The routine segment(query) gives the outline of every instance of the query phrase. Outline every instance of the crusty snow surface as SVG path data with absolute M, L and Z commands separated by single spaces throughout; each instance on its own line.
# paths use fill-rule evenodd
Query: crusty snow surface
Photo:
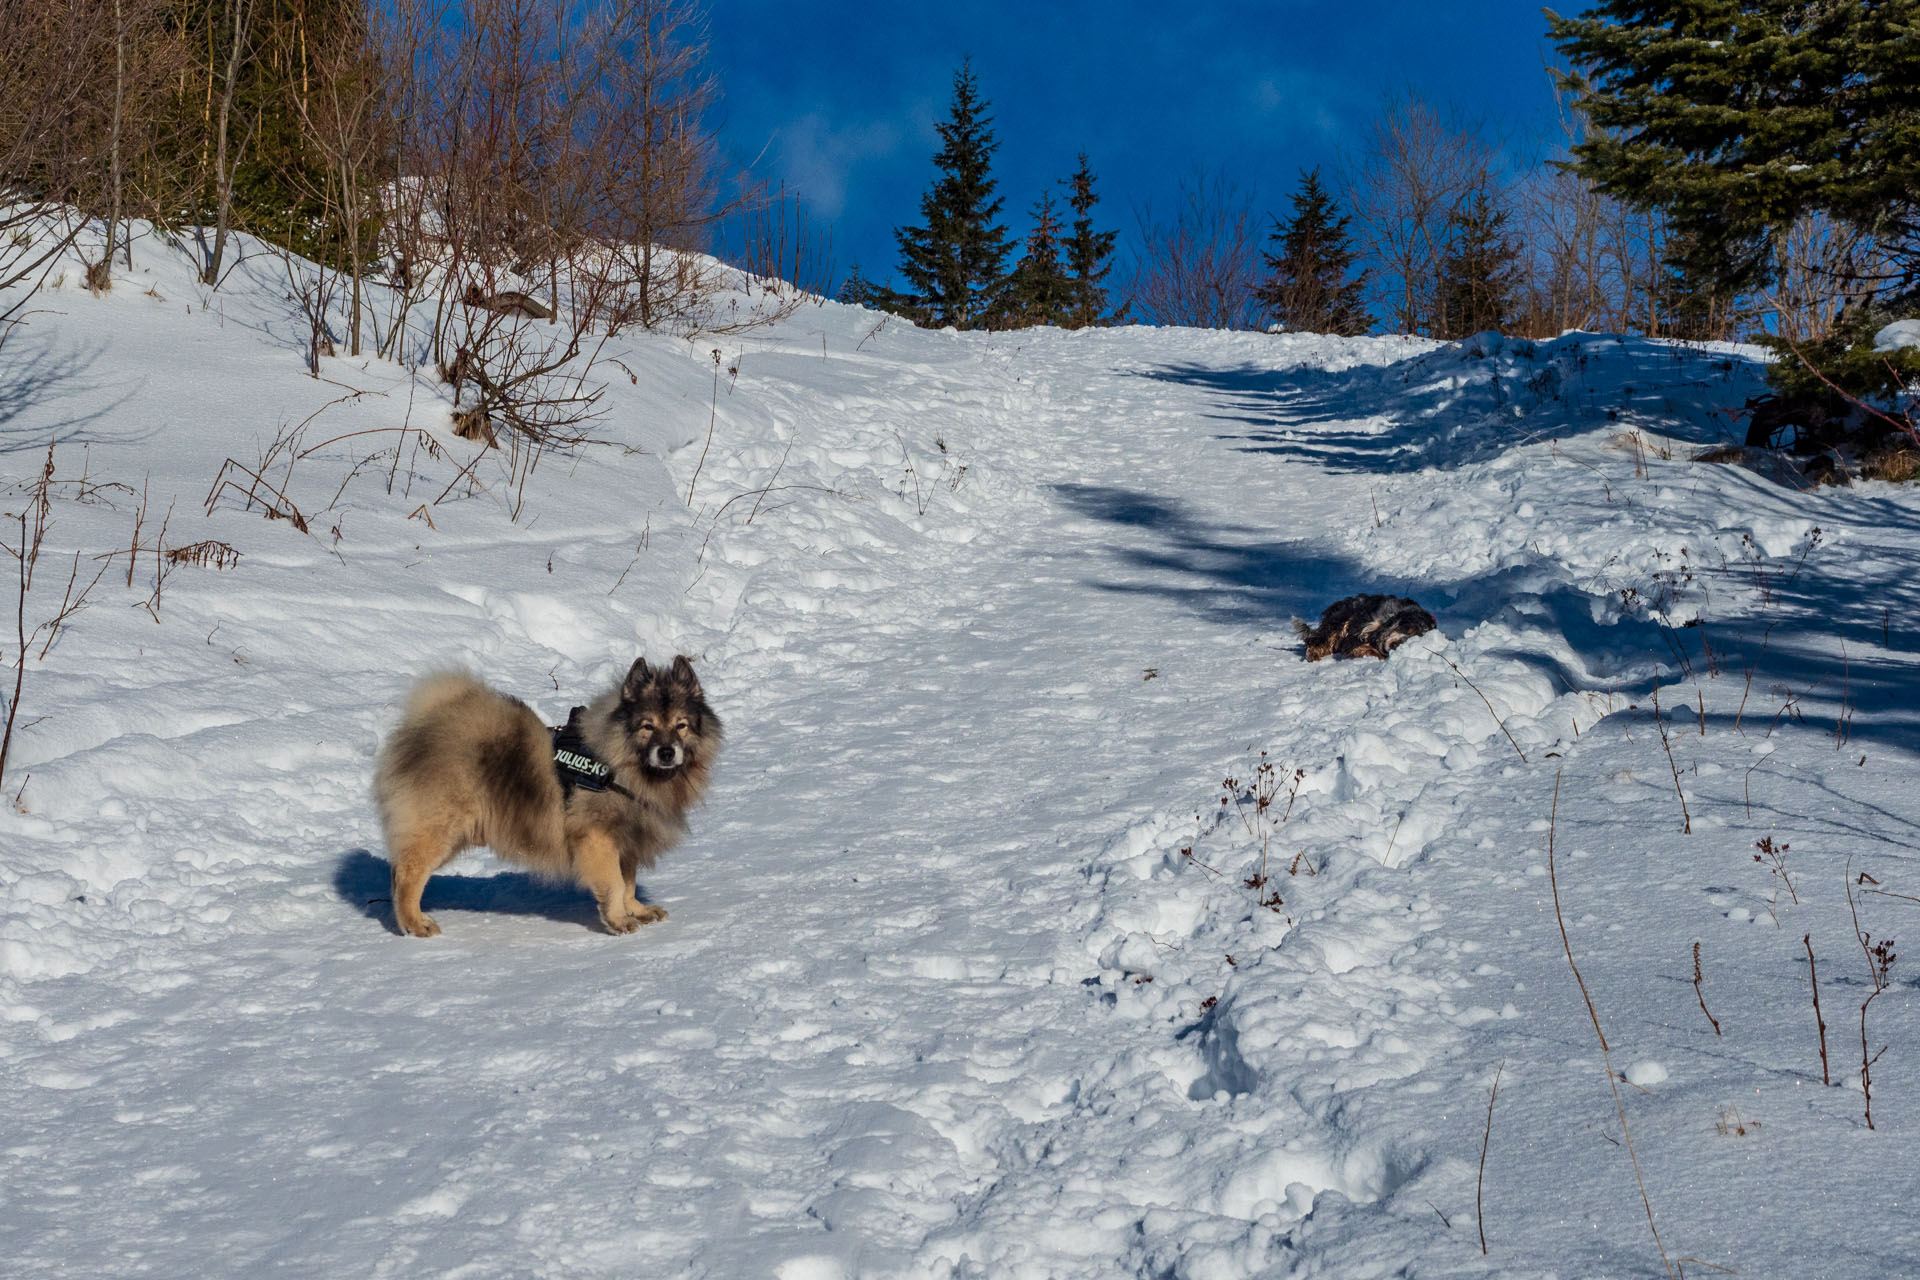
M 1913 933 L 1920 499 L 1882 483 L 1804 493 L 1745 467 L 1690 462 L 1758 383 L 1757 353 L 1574 334 L 1542 344 L 1153 330 L 930 333 L 831 303 L 746 334 L 617 338 L 596 443 L 540 461 L 516 522 L 504 465 L 449 433 L 446 389 L 391 362 L 337 357 L 308 378 L 283 265 L 256 250 L 216 293 L 194 283 L 186 253 L 148 237 L 105 297 L 67 271 L 0 351 L 0 463 L 14 514 L 53 439 L 58 479 L 26 628 L 118 548 L 88 606 L 27 666 L 0 830 L 0 1265 L 17 1276 L 1227 1277 L 1667 1274 L 1858 1277 L 1919 1274 L 1920 1026 L 1904 957 L 1869 1010 L 1873 1129 L 1862 1106 L 1860 1004 L 1873 989 L 1846 889 L 1872 942 Z M 435 876 L 425 897 L 446 933 L 424 942 L 394 932 L 369 772 L 410 681 L 437 667 L 466 666 L 558 722 L 644 655 L 692 654 L 731 738 L 691 837 L 641 882 L 672 918 L 626 938 L 599 933 L 591 899 L 473 852 Z M 1291 621 L 1361 589 L 1413 595 L 1441 625 L 1382 661 L 1304 663 Z M 310 533 L 211 488 L 226 458 L 252 465 L 294 427 L 305 455 L 273 469 Z M 163 544 L 231 543 L 237 567 L 178 566 L 152 591 Z M 1806 948 L 1816 954 L 1832 1086 L 1824 1086 Z M 1263 812 L 1222 785 L 1259 786 L 1263 752 L 1278 799 Z M 1560 919 L 1608 1044 L 1602 1048 L 1563 946 Z M 438 438 L 383 457 L 403 422 Z

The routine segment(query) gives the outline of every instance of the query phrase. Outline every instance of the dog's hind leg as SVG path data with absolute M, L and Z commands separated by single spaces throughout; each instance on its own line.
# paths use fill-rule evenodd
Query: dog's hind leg
M 416 937 L 432 937 L 442 932 L 436 922 L 421 910 L 421 898 L 427 880 L 436 869 L 450 860 L 460 850 L 458 845 L 439 834 L 428 833 L 407 838 L 389 849 L 392 860 L 391 894 L 396 923 L 403 932 Z
M 599 905 L 601 921 L 611 933 L 629 933 L 645 924 L 666 919 L 668 914 L 663 908 L 639 903 L 634 894 L 633 872 L 623 859 L 612 838 L 602 831 L 590 828 L 575 837 L 571 850 L 574 871 L 581 884 L 593 893 Z

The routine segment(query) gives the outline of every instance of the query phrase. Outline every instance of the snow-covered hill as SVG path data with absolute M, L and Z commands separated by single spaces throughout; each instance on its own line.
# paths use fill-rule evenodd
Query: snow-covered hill
M 24 626 L 55 613 L 70 572 L 108 571 L 42 660 L 31 647 L 0 817 L 0 1245 L 10 1275 L 1190 1277 L 1664 1273 L 1880 1277 L 1920 1268 L 1911 1150 L 1920 1122 L 1920 1028 L 1904 960 L 1868 1011 L 1874 1129 L 1863 1122 L 1860 1005 L 1873 988 L 1860 930 L 1901 938 L 1916 909 L 1916 498 L 1888 485 L 1800 493 L 1742 468 L 1689 462 L 1758 382 L 1755 353 L 1574 334 L 1543 344 L 1149 330 L 929 333 L 830 303 L 742 337 L 623 336 L 595 444 L 541 460 L 513 522 L 514 477 L 450 431 L 446 388 L 370 358 L 302 366 L 305 330 L 272 258 L 254 257 L 212 293 L 179 254 L 149 239 L 107 297 L 55 287 L 0 352 L 0 445 L 14 513 L 56 440 L 50 523 Z M 598 933 L 591 899 L 473 854 L 433 879 L 425 900 L 447 932 L 424 943 L 393 932 L 368 776 L 409 682 L 434 666 L 466 665 L 558 722 L 640 654 L 692 653 L 732 739 L 691 839 L 642 882 L 672 919 L 627 938 Z M 1359 589 L 1414 595 L 1441 623 L 1384 662 L 1304 663 L 1290 622 Z M 268 478 L 308 531 L 215 483 L 229 458 Z M 155 548 L 227 543 L 238 564 L 166 564 Z M 1832 1087 L 1823 1087 L 1808 952 L 1816 956 Z

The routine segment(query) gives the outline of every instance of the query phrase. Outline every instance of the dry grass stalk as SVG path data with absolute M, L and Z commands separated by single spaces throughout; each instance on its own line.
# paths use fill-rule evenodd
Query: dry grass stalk
M 1490 1142 L 1491 1126 L 1500 1080 L 1504 1070 L 1504 1059 L 1498 1068 L 1491 1088 L 1476 1183 L 1476 1215 L 1479 1231 L 1479 1238 L 1483 1256 L 1487 1255 L 1488 1249 L 1484 1227 L 1483 1198 L 1484 1175 Z
M 1861 1059 L 1860 1076 L 1863 1091 L 1865 1123 L 1870 1130 L 1875 1128 L 1871 1107 L 1872 1067 L 1887 1049 L 1884 1044 L 1877 1054 L 1870 1052 L 1868 1033 L 1868 1011 L 1874 1000 L 1890 987 L 1890 971 L 1897 958 L 1893 950 L 1893 940 L 1884 938 L 1875 943 L 1870 933 L 1861 928 L 1853 893 L 1855 878 L 1849 867 L 1845 887 L 1855 936 L 1867 961 L 1872 989 L 1859 1006 Z M 1878 884 L 1870 875 L 1862 871 L 1858 878 L 1861 884 Z
M 1814 953 L 1811 947 L 1810 932 L 1803 936 L 1803 944 L 1808 955 L 1810 979 L 1812 987 L 1813 1004 L 1818 1032 L 1823 1085 L 1831 1085 L 1825 1023 L 1821 1011 Z
M 1428 652 L 1439 658 L 1480 697 L 1503 734 L 1513 747 L 1523 764 L 1529 763 L 1528 759 L 1485 694 L 1457 665 L 1436 650 L 1429 648 Z
M 1703 979 L 1701 957 L 1701 944 L 1697 939 L 1693 944 L 1693 984 L 1700 1007 L 1718 1036 L 1722 1034 L 1721 1027 L 1716 1018 L 1712 1015 L 1705 1002 L 1702 987 Z
M 1683 834 L 1691 835 L 1691 826 L 1690 815 L 1667 733 L 1661 713 L 1658 698 L 1659 689 L 1656 682 L 1652 694 L 1653 717 L 1669 762 L 1673 780 L 1683 813 Z
M 1610 1049 L 1593 1001 L 1575 960 L 1565 922 L 1558 890 L 1556 860 L 1557 806 L 1562 776 L 1557 773 L 1550 818 L 1548 872 L 1556 918 L 1566 956 L 1582 995 L 1603 1057 L 1603 1061 L 1626 1146 L 1633 1168 L 1649 1226 L 1668 1276 L 1674 1275 L 1673 1266 L 1667 1255 L 1656 1225 L 1644 1179 L 1631 1138 L 1618 1085 L 1619 1077 L 1611 1065 Z
M 51 491 L 55 481 L 54 446 L 49 445 L 46 458 L 35 481 L 26 491 L 27 503 L 14 517 L 19 527 L 18 542 L 10 545 L 0 541 L 0 551 L 16 560 L 16 642 L 14 654 L 15 679 L 11 698 L 7 699 L 4 730 L 0 735 L 0 779 L 4 778 L 24 687 L 24 674 L 33 642 L 42 640 L 38 657 L 43 661 L 69 621 L 87 607 L 89 597 L 111 564 L 111 558 L 103 560 L 93 577 L 84 585 L 79 583 L 80 552 L 75 551 L 61 601 L 52 613 L 29 630 L 26 625 L 32 581 L 44 546 L 51 515 Z

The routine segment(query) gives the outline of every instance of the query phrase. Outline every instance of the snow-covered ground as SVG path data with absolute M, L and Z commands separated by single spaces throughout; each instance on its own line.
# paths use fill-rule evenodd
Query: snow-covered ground
M 12 512 L 56 439 L 54 503 L 25 627 L 56 611 L 72 563 L 124 549 L 43 659 L 31 648 L 0 820 L 0 1252 L 7 1275 L 1226 1277 L 1665 1274 L 1841 1277 L 1919 1274 L 1920 1024 L 1904 959 L 1868 1012 L 1874 1129 L 1863 1119 L 1860 1004 L 1874 988 L 1846 890 L 1871 941 L 1906 936 L 1915 911 L 1919 500 L 1886 484 L 1800 493 L 1749 470 L 1688 461 L 1759 381 L 1755 353 L 1575 334 L 1544 344 L 1148 330 L 928 333 L 831 303 L 743 337 L 622 337 L 596 444 L 542 460 L 513 522 L 509 478 L 447 429 L 446 389 L 374 359 L 328 359 L 313 380 L 279 263 L 253 257 L 216 294 L 194 283 L 185 255 L 146 239 L 108 297 L 62 282 L 0 352 L 0 459 Z M 375 749 L 419 673 L 464 664 L 557 721 L 643 653 L 692 653 L 731 740 L 691 839 L 642 881 L 672 919 L 623 938 L 598 932 L 591 899 L 472 853 L 429 884 L 440 939 L 396 935 L 368 782 Z M 1304 663 L 1290 622 L 1359 589 L 1414 595 L 1441 623 L 1384 662 Z M 292 427 L 303 451 L 283 485 L 309 533 L 211 487 L 228 457 L 252 467 Z M 155 569 L 162 545 L 225 541 L 239 563 Z M 1816 956 L 1833 1087 L 1823 1087 L 1807 949 Z M 393 426 L 433 429 L 437 446 L 379 458 Z M 1604 1062 L 1560 920 L 1608 1045 Z

